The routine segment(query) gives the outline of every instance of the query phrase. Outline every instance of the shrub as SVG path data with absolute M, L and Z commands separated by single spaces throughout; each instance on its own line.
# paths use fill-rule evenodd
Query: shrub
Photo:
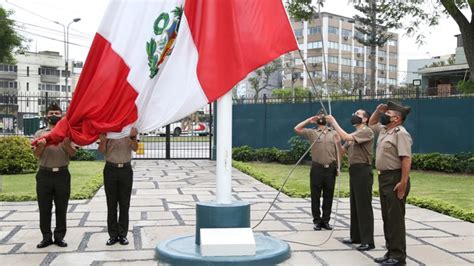
M 309 148 L 310 146 L 309 142 L 297 136 L 293 136 L 295 137 L 290 138 L 288 142 L 290 145 L 290 150 L 288 155 L 291 159 L 292 157 L 293 162 L 297 162 Z M 311 156 L 309 151 L 306 156 L 305 155 L 304 160 L 310 160 Z
M 428 154 L 414 154 L 412 160 L 412 169 L 438 171 L 450 173 L 457 172 L 474 173 L 474 156 L 470 153 L 460 153 L 454 155 L 450 154 L 430 153 Z
M 255 152 L 255 159 L 258 161 L 269 162 L 273 162 L 277 160 L 277 156 L 279 155 L 280 150 L 277 150 L 279 149 L 272 147 L 274 148 L 264 148 L 256 149 Z
M 35 171 L 37 167 L 37 158 L 33 154 L 30 142 L 27 138 L 18 136 L 11 136 L 7 137 L 0 137 L 0 174 L 15 174 L 27 172 Z
M 72 157 L 71 160 L 76 161 L 95 161 L 96 159 L 96 153 L 93 152 L 88 150 L 82 149 L 78 149 L 75 155 L 75 156 Z
M 241 161 L 251 161 L 255 160 L 255 153 L 251 147 L 247 145 L 239 147 L 237 147 L 233 148 L 232 153 L 232 157 L 234 160 Z

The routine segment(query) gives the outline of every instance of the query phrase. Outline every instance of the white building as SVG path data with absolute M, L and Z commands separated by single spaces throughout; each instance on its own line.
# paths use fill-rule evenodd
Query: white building
M 64 59 L 58 52 L 48 51 L 42 51 L 37 53 L 31 52 L 20 54 L 15 57 L 16 61 L 15 65 L 4 64 L 0 63 L 0 121 L 8 125 L 17 125 L 14 130 L 22 128 L 24 118 L 41 116 L 46 107 L 46 104 L 56 100 L 65 111 L 68 103 L 70 100 L 78 80 L 82 67 L 82 62 L 69 61 L 69 68 L 68 89 L 66 92 L 65 83 L 65 63 Z
M 427 59 L 408 59 L 407 62 L 407 69 L 406 84 L 412 84 L 414 79 L 421 79 L 421 74 L 420 76 L 419 70 L 430 66 L 434 63 L 445 62 L 449 61 L 447 60 L 453 55 L 444 55 L 442 56 L 437 56 Z

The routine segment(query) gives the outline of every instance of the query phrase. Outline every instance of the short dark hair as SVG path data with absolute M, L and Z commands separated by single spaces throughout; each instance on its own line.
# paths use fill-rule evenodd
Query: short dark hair
M 363 117 L 367 118 L 367 125 L 368 123 L 368 122 L 371 116 L 371 113 L 363 109 L 358 109 L 362 111 L 363 115 Z
M 54 102 L 50 104 L 46 110 L 46 113 L 50 111 L 60 111 L 62 114 L 62 110 L 56 102 Z

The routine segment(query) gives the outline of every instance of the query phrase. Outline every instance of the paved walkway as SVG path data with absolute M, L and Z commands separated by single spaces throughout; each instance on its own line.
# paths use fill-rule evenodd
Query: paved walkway
M 38 222 L 38 208 L 36 202 L 7 203 L 0 201 L 0 265 L 156 265 L 160 263 L 154 259 L 154 248 L 160 241 L 182 235 L 194 234 L 195 216 L 195 202 L 214 200 L 215 182 L 215 161 L 134 161 L 135 176 L 130 213 L 129 246 L 114 245 L 110 247 L 105 245 L 108 236 L 106 232 L 106 204 L 104 190 L 100 189 L 94 199 L 70 201 L 68 217 L 67 248 L 53 246 L 37 250 L 36 245 L 41 239 Z M 383 237 L 379 203 L 374 199 L 376 249 L 368 252 L 357 252 L 352 246 L 343 244 L 341 239 L 349 235 L 349 205 L 347 199 L 340 199 L 338 221 L 332 238 L 325 245 L 315 246 L 328 237 L 329 231 L 316 232 L 312 230 L 309 199 L 292 198 L 282 194 L 266 220 L 255 231 L 270 235 L 283 240 L 290 244 L 292 252 L 291 257 L 281 265 L 374 265 L 372 258 L 383 255 Z M 430 211 L 408 205 L 406 214 L 408 265 L 472 265 L 474 261 L 474 224 L 466 222 Z M 237 200 L 245 200 L 252 203 L 252 225 L 256 223 L 262 216 L 276 194 L 275 190 L 234 169 L 233 178 L 233 197 Z

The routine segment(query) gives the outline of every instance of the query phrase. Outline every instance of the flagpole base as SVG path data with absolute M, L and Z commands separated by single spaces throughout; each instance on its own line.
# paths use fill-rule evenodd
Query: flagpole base
M 289 246 L 286 242 L 261 234 L 254 234 L 256 245 L 256 255 L 246 256 L 220 256 L 216 257 L 202 256 L 200 250 L 200 246 L 195 244 L 195 236 L 193 235 L 176 237 L 176 238 L 166 240 L 159 243 L 155 249 L 155 257 L 161 262 L 168 263 L 174 265 L 274 265 L 282 262 L 290 257 L 290 250 Z

